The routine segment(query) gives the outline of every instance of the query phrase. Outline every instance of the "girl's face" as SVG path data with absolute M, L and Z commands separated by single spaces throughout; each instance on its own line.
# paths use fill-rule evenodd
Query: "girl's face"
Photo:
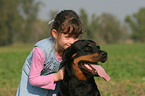
M 55 44 L 54 42 L 55 46 L 54 44 L 56 52 L 61 51 L 62 51 L 70 46 L 71 46 L 71 43 L 72 45 L 75 41 L 79 40 L 79 36 L 76 37 L 75 35 L 69 36 L 69 34 L 59 33 L 54 29 L 52 30 L 52 34 L 55 39 Z
M 58 48 L 61 48 L 63 50 L 69 47 L 70 45 L 71 47 L 71 43 L 72 45 L 75 41 L 79 40 L 79 37 L 74 36 L 70 36 L 67 34 L 59 33 L 56 39 L 56 42 L 58 46 Z

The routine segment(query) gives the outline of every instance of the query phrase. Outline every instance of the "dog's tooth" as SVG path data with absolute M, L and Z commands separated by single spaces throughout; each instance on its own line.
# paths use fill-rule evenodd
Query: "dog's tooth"
M 84 65 L 89 69 L 92 70 L 92 68 L 87 64 Z

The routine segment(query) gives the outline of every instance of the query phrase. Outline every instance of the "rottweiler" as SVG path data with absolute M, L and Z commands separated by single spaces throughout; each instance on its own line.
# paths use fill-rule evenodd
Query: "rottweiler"
M 64 66 L 64 79 L 60 82 L 60 86 L 59 91 L 57 96 L 101 96 L 98 88 L 95 82 L 94 77 L 94 76 L 98 76 L 102 77 L 107 81 L 111 80 L 110 79 L 110 78 L 106 73 L 104 69 L 97 63 L 100 62 L 104 63 L 107 59 L 107 52 L 100 49 L 100 46 L 93 41 L 91 40 L 78 40 L 65 50 L 62 59 L 63 57 L 63 61 L 61 63 L 62 66 Z

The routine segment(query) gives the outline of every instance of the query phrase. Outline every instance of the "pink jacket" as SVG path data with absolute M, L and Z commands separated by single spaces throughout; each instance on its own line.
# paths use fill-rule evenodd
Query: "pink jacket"
M 39 47 L 34 47 L 33 52 L 33 56 L 31 66 L 30 68 L 29 81 L 32 86 L 37 86 L 42 88 L 54 90 L 55 89 L 55 85 L 56 85 L 54 82 L 54 74 L 47 75 L 43 76 L 44 75 L 40 76 L 40 75 L 43 68 L 44 67 L 45 57 L 42 51 Z M 57 60 L 60 61 L 62 60 L 62 58 L 58 56 L 56 56 Z

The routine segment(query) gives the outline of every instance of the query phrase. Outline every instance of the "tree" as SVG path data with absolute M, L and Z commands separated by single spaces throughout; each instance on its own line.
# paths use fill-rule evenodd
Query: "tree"
M 80 16 L 82 20 L 84 26 L 86 30 L 86 33 L 84 38 L 85 38 L 97 41 L 97 42 L 112 43 L 117 43 L 121 41 L 123 41 L 123 39 L 126 39 L 128 35 L 127 30 L 127 28 L 125 24 L 124 23 L 123 27 L 121 26 L 120 21 L 116 19 L 116 17 L 111 14 L 107 13 L 104 13 L 97 17 L 95 14 L 92 14 L 90 22 L 89 22 L 87 13 L 86 12 L 84 9 L 81 9 L 80 12 Z
M 115 43 L 119 42 L 122 38 L 123 37 L 125 36 L 123 35 L 127 35 L 127 32 L 123 32 L 126 31 L 121 27 L 120 23 L 121 22 L 117 20 L 116 17 L 111 14 L 107 13 L 104 13 L 98 17 L 98 25 L 99 23 L 98 27 L 98 31 L 97 29 L 98 35 L 100 35 L 102 42 L 111 43 Z
M 34 33 L 35 28 L 33 28 L 37 26 L 35 26 L 35 22 L 37 21 L 37 12 L 39 11 L 38 8 L 40 3 L 33 0 L 0 0 L 0 7 L 1 11 L 0 16 L 0 45 L 7 45 L 11 44 L 15 42 L 22 42 L 20 41 L 27 42 L 34 41 L 36 36 L 36 33 Z M 34 34 L 34 38 L 32 37 Z
M 51 10 L 49 13 L 50 20 L 55 19 L 56 16 L 58 12 L 57 10 Z
M 7 45 L 11 44 L 16 40 L 14 39 L 18 36 L 16 35 L 20 30 L 20 25 L 22 18 L 20 15 L 18 10 L 17 9 L 18 4 L 19 4 L 18 0 L 0 0 L 0 10 L 1 8 L 0 17 L 0 45 Z
M 101 39 L 99 36 L 100 36 L 97 31 L 98 29 L 99 24 L 98 23 L 98 19 L 96 15 L 94 14 L 92 14 L 91 19 L 91 21 L 88 28 L 89 31 L 88 31 L 90 35 L 90 37 L 89 38 L 94 40 L 97 41 Z
M 35 30 L 36 24 L 35 24 L 37 21 L 37 16 L 39 9 L 39 5 L 41 4 L 40 2 L 36 2 L 33 0 L 20 0 L 19 6 L 20 12 L 22 15 L 24 19 L 23 21 L 21 35 L 20 35 L 22 42 L 26 43 L 29 42 L 33 42 L 38 38 L 37 36 L 38 32 L 37 34 L 38 31 Z
M 125 20 L 129 25 L 132 31 L 131 36 L 132 39 L 136 41 L 143 42 L 145 42 L 145 8 L 141 8 L 138 13 L 135 13 L 131 16 L 126 16 L 126 19 Z
M 84 28 L 86 32 L 85 36 L 83 37 L 89 39 L 94 39 L 94 35 L 97 23 L 95 14 L 92 15 L 91 25 L 89 22 L 88 17 L 88 16 L 87 12 L 83 9 L 80 9 L 80 17 L 84 26 Z

